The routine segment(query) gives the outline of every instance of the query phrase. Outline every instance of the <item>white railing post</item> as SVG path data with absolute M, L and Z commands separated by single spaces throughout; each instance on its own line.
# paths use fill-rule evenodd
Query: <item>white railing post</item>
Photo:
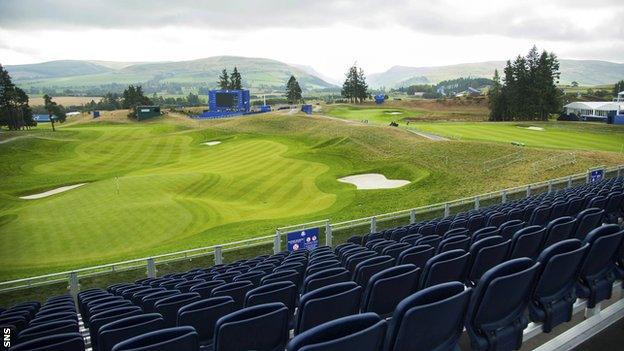
M 531 184 L 527 185 L 526 192 L 526 197 L 529 197 L 531 194 L 531 185 L 529 185 Z
M 594 308 L 586 308 L 585 311 L 585 315 L 584 313 L 585 318 L 589 318 L 595 316 L 599 314 L 601 310 L 601 304 L 599 303 L 597 304 L 596 304 Z
M 223 262 L 222 247 L 220 246 L 216 246 L 214 249 L 214 264 L 217 265 L 222 264 Z
M 570 177 L 572 176 L 568 177 L 568 183 L 567 187 L 570 188 L 572 187 L 572 177 Z
M 326 245 L 330 247 L 334 246 L 333 245 L 333 239 L 332 226 L 329 220 L 326 223 L 325 227 Z
M 475 196 L 474 203 L 474 209 L 477 210 L 480 208 L 480 200 L 479 196 Z
M 415 224 L 416 222 L 416 211 L 417 210 L 413 209 L 411 210 L 410 211 L 410 224 Z
M 279 230 L 279 228 L 276 232 L 274 240 L 274 247 L 273 249 L 275 255 L 281 251 L 281 234 Z
M 153 258 L 148 258 L 147 261 L 147 277 L 150 278 L 155 278 L 157 273 L 155 262 Z
M 620 177 L 621 175 L 621 171 L 623 167 L 618 167 L 617 172 L 617 177 Z
M 507 192 L 508 191 L 504 190 L 503 189 L 501 199 L 501 203 L 505 204 L 506 202 L 507 204 Z
M 548 183 L 548 193 L 551 193 L 552 191 L 552 186 L 553 188 L 552 181 L 553 180 L 549 180 Z
M 75 303 L 77 303 L 77 296 L 79 292 L 79 283 L 78 276 L 76 272 L 72 272 L 70 273 L 69 274 L 69 285 L 68 287 L 70 294 L 74 300 Z
M 375 216 L 373 216 L 372 218 L 371 216 L 370 231 L 372 233 L 376 233 L 377 231 L 377 220 Z
M 449 203 L 445 203 L 444 206 L 444 217 L 449 217 L 450 215 L 450 207 Z

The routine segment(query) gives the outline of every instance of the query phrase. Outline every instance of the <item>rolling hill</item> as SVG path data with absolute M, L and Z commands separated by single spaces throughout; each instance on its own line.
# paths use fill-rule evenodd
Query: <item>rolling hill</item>
M 444 80 L 462 77 L 478 77 L 491 78 L 495 69 L 502 71 L 505 61 L 487 61 L 489 62 L 468 63 L 444 66 L 428 67 L 394 66 L 385 72 L 368 75 L 368 85 L 374 88 L 383 87 L 391 88 L 425 83 L 434 84 Z M 624 78 L 624 64 L 594 60 L 578 60 L 560 59 L 561 84 L 569 84 L 574 81 L 582 85 L 597 85 L 612 84 Z
M 231 70 L 236 65 L 243 76 L 244 86 L 257 90 L 282 90 L 290 75 L 295 75 L 304 90 L 331 88 L 335 86 L 321 78 L 312 74 L 301 68 L 271 59 L 228 56 L 217 56 L 187 61 L 139 63 L 124 62 L 67 60 L 21 65 L 10 65 L 6 67 L 17 85 L 26 88 L 55 88 L 81 90 L 114 84 L 148 84 L 152 86 L 172 84 L 177 84 L 188 88 L 215 87 L 220 71 L 224 68 Z

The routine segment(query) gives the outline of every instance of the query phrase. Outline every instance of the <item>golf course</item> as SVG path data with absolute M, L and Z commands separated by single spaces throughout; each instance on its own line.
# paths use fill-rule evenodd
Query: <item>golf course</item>
M 29 131 L 3 132 L 0 147 L 1 176 L 0 191 L 0 233 L 4 240 L 0 250 L 0 279 L 5 280 L 48 273 L 268 235 L 278 227 L 328 218 L 335 222 L 419 206 L 581 172 L 592 166 L 624 164 L 619 144 L 624 141 L 624 128 L 590 124 L 574 126 L 552 122 L 543 124 L 546 131 L 527 130 L 509 123 L 460 122 L 452 123 L 411 122 L 409 127 L 441 135 L 461 135 L 461 139 L 438 142 L 432 141 L 400 128 L 386 127 L 377 110 L 365 113 L 349 112 L 351 120 L 369 119 L 370 123 L 346 123 L 328 108 L 329 117 L 278 112 L 247 117 L 197 121 L 180 114 L 170 113 L 146 122 L 127 120 L 125 111 L 105 112 L 97 122 L 85 115 L 69 119 L 54 132 L 45 123 Z M 338 181 L 342 177 L 369 173 L 381 174 L 391 180 L 408 180 L 409 184 L 393 189 L 358 190 L 356 186 Z M 571 149 L 577 150 L 576 162 L 536 174 L 531 171 L 533 163 L 566 153 Z M 517 140 L 525 143 L 523 160 L 492 171 L 483 166 L 487 161 L 517 152 L 518 148 L 509 142 Z M 49 195 L 40 193 L 71 185 L 77 186 Z

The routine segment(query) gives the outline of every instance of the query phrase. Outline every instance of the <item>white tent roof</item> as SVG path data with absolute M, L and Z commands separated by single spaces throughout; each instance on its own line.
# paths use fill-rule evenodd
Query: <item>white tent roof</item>
M 573 102 L 566 105 L 563 107 L 569 108 L 582 109 L 586 109 L 606 111 L 611 111 L 620 109 L 620 102 L 593 102 Z

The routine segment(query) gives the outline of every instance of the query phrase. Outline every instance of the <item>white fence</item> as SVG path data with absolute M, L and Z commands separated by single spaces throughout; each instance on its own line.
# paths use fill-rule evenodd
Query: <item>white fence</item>
M 251 239 L 198 248 L 97 266 L 8 281 L 0 282 L 0 293 L 67 282 L 70 293 L 75 296 L 80 289 L 80 279 L 133 270 L 145 270 L 145 276 L 154 278 L 157 274 L 157 265 L 206 257 L 212 257 L 215 264 L 223 263 L 223 258 L 225 253 L 248 248 L 273 244 L 273 252 L 283 251 L 286 233 L 292 231 L 319 228 L 325 233 L 322 243 L 332 247 L 337 236 L 345 240 L 349 235 L 371 233 L 384 229 L 416 222 L 426 219 L 444 216 L 474 208 L 476 209 L 498 203 L 504 203 L 511 200 L 536 194 L 566 188 L 576 184 L 584 183 L 587 179 L 587 173 L 581 173 L 550 180 L 459 199 L 452 201 L 346 221 L 334 223 L 327 219 L 285 227 L 277 228 L 276 233 Z M 606 177 L 624 176 L 624 165 L 604 169 Z

